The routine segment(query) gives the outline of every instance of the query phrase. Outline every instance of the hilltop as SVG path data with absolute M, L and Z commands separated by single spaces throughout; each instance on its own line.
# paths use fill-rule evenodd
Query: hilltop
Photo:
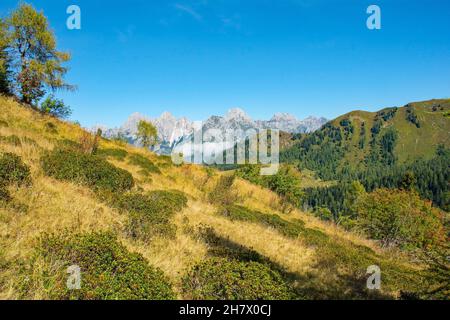
M 0 97 L 0 148 L 4 163 L 23 175 L 10 176 L 0 210 L 0 297 L 8 299 L 48 299 L 52 298 L 111 299 L 117 298 L 158 299 L 186 298 L 201 299 L 244 299 L 395 298 L 406 292 L 416 292 L 423 284 L 423 266 L 410 262 L 408 257 L 399 251 L 383 249 L 376 243 L 292 207 L 288 210 L 284 199 L 272 191 L 207 167 L 192 165 L 174 166 L 168 157 L 160 156 L 143 149 L 101 138 L 93 149 L 88 149 L 96 138 L 78 126 L 40 113 L 9 98 Z M 380 266 L 383 276 L 382 291 L 366 289 L 367 268 L 372 265 Z M 71 265 L 79 265 L 82 274 L 81 290 L 71 291 L 66 288 L 67 268 Z M 422 112 L 417 115 L 426 128 Z

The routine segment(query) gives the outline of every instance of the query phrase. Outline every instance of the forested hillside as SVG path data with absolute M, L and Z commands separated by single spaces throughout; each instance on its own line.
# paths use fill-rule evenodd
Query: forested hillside
M 357 171 L 378 166 L 390 166 L 412 162 L 419 159 L 429 160 L 434 157 L 438 146 L 450 147 L 450 100 L 433 100 L 409 104 L 400 108 L 388 108 L 374 113 L 359 111 L 355 111 L 342 116 L 328 123 L 321 129 L 311 134 L 294 136 L 295 144 L 283 151 L 281 157 L 284 162 L 294 162 L 303 167 L 316 171 L 321 178 L 331 180 L 341 177 L 343 173 L 353 170 Z
M 282 161 L 295 164 L 300 170 L 307 169 L 313 170 L 321 179 L 337 182 L 337 184 L 323 188 L 306 188 L 304 202 L 314 208 L 326 207 L 336 216 L 347 215 L 350 211 L 345 201 L 345 195 L 349 193 L 352 181 L 359 181 L 368 192 L 382 187 L 393 189 L 414 189 L 424 198 L 433 201 L 434 205 L 447 210 L 449 205 L 450 124 L 449 112 L 450 108 L 450 100 L 432 100 L 423 102 L 412 103 L 400 108 L 387 108 L 375 113 L 356 111 L 342 116 L 328 123 L 320 130 L 312 134 L 293 137 L 294 145 L 284 150 L 281 156 Z

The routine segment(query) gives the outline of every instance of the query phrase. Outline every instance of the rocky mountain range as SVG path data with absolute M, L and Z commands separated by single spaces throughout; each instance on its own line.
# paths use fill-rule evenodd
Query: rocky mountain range
M 138 145 L 139 142 L 136 136 L 138 123 L 142 120 L 148 121 L 154 124 L 158 131 L 160 144 L 156 146 L 154 151 L 161 154 L 169 154 L 177 146 L 191 140 L 192 135 L 196 129 L 194 129 L 198 122 L 195 123 L 185 117 L 177 118 L 168 112 L 164 112 L 159 118 L 151 118 L 139 113 L 135 113 L 131 114 L 124 124 L 117 128 L 110 128 L 100 125 L 93 127 L 92 130 L 102 129 L 103 135 L 108 138 L 118 136 L 119 134 L 126 138 L 130 143 Z M 249 129 L 276 129 L 290 133 L 305 133 L 312 132 L 322 127 L 328 120 L 322 117 L 319 118 L 311 116 L 303 120 L 299 120 L 293 115 L 286 113 L 277 113 L 269 120 L 254 120 L 245 113 L 242 109 L 235 108 L 230 110 L 223 116 L 211 116 L 205 121 L 201 123 L 203 131 L 210 129 L 216 129 L 223 133 L 227 130 L 241 130 L 245 131 Z

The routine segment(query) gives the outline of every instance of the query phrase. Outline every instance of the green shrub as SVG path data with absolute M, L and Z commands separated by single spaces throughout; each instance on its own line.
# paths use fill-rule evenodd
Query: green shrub
M 57 149 L 44 155 L 41 160 L 43 169 L 46 174 L 57 179 L 82 183 L 87 185 L 97 191 L 122 192 L 129 190 L 133 187 L 134 183 L 133 177 L 130 173 L 111 164 L 104 159 L 98 156 L 85 154 L 69 150 L 59 150 Z
M 332 213 L 331 210 L 326 207 L 318 207 L 314 209 L 314 215 L 320 219 L 326 221 L 333 221 L 334 218 Z
M 174 239 L 176 235 L 176 226 L 170 222 L 170 216 L 162 212 L 150 215 L 135 211 L 131 211 L 128 216 L 129 218 L 127 223 L 125 227 L 126 234 L 130 237 L 144 242 L 148 242 L 155 237 L 163 237 L 169 239 Z
M 440 210 L 433 207 L 431 201 L 423 201 L 415 191 L 380 189 L 374 190 L 374 192 L 362 195 L 357 201 L 355 205 L 357 214 L 357 226 L 365 232 L 370 238 L 379 240 L 384 247 L 395 246 L 406 248 L 424 248 L 435 245 L 445 240 L 445 232 L 443 224 L 444 213 Z
M 275 175 L 262 176 L 260 171 L 262 167 L 259 165 L 243 165 L 236 171 L 236 175 L 255 184 L 268 188 L 282 197 L 287 202 L 299 208 L 301 204 L 301 198 L 303 194 L 301 186 L 301 174 L 296 168 L 291 165 L 283 164 Z
M 174 299 L 175 295 L 168 280 L 164 275 L 162 271 L 157 268 L 150 266 L 140 254 L 129 252 L 126 247 L 119 243 L 114 235 L 107 233 L 92 233 L 88 234 L 68 235 L 61 236 L 47 235 L 42 238 L 38 252 L 48 262 L 58 261 L 62 262 L 62 266 L 57 270 L 51 269 L 52 273 L 47 275 L 48 292 L 51 299 L 113 300 L 145 299 L 152 300 Z M 68 274 L 66 273 L 67 267 L 76 264 L 81 270 L 81 290 L 69 290 L 66 285 Z
M 292 297 L 290 290 L 288 286 L 279 273 L 260 263 L 251 261 L 249 262 L 244 262 L 233 260 L 214 258 L 196 265 L 183 279 L 183 291 L 186 298 L 197 300 L 286 300 Z
M 291 166 L 287 165 L 283 165 L 275 175 L 269 176 L 265 176 L 266 181 L 267 179 L 268 186 L 271 190 L 275 192 L 288 202 L 297 207 L 300 207 L 303 194 L 301 187 L 301 176 L 297 169 Z
M 160 212 L 173 213 L 187 206 L 187 198 L 181 191 L 157 191 L 152 191 L 145 194 L 136 193 L 132 192 L 124 194 L 116 199 L 116 206 L 122 209 L 129 211 L 145 212 L 149 213 Z
M 67 119 L 72 113 L 72 112 L 71 108 L 64 103 L 63 100 L 55 98 L 54 95 L 49 95 L 41 104 L 40 109 L 43 113 L 52 115 L 52 116 L 63 119 Z
M 145 194 L 133 192 L 128 193 L 118 196 L 114 201 L 114 206 L 120 209 L 128 212 L 129 216 L 127 227 L 127 231 L 128 235 L 134 238 L 146 241 L 150 240 L 154 236 L 174 237 L 176 230 L 175 226 L 170 223 L 170 219 L 175 213 L 179 211 L 187 205 L 187 198 L 183 193 L 176 191 L 153 191 Z
M 104 149 L 100 149 L 97 151 L 97 155 L 105 157 L 112 157 L 118 160 L 122 161 L 127 157 L 128 153 L 126 150 L 114 148 L 108 148 Z
M 133 165 L 139 166 L 141 169 L 145 170 L 150 173 L 162 173 L 159 169 L 152 161 L 145 157 L 139 154 L 131 154 L 129 158 L 129 163 Z
M 4 185 L 15 184 L 20 185 L 27 184 L 31 182 L 31 175 L 29 167 L 25 164 L 23 162 L 20 156 L 12 153 L 3 153 L 0 158 L 0 185 Z
M 450 244 L 447 240 L 447 242 L 435 247 L 430 250 L 424 250 L 420 259 L 423 262 L 428 266 L 425 273 L 426 289 L 421 289 L 420 295 L 422 299 L 443 300 L 448 300 L 450 296 Z
M 22 145 L 21 141 L 19 137 L 15 135 L 11 135 L 9 136 L 0 136 L 0 142 L 8 144 L 19 147 Z
M 221 208 L 221 214 L 226 216 L 232 220 L 236 220 L 253 222 L 262 224 L 273 228 L 277 230 L 284 235 L 288 237 L 296 238 L 305 231 L 304 224 L 302 220 L 296 220 L 291 222 L 283 219 L 279 216 L 275 214 L 267 214 L 251 210 L 247 208 L 240 206 L 236 205 L 232 205 Z

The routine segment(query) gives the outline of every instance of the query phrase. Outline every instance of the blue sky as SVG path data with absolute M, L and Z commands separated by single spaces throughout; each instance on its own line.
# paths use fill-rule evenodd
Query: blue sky
M 73 54 L 67 81 L 78 86 L 77 92 L 59 94 L 74 110 L 73 118 L 86 126 L 101 123 L 111 126 L 119 125 L 133 112 L 141 112 L 153 117 L 167 110 L 178 116 L 187 116 L 192 119 L 203 119 L 212 114 L 223 114 L 231 107 L 241 107 L 253 118 L 268 119 L 276 112 L 289 112 L 300 118 L 313 115 L 331 118 L 355 109 L 373 110 L 425 99 L 450 97 L 450 1 L 444 0 L 340 0 L 195 0 L 153 1 L 139 0 L 117 1 L 83 0 L 39 0 L 29 2 L 46 14 L 57 36 L 59 47 Z M 66 26 L 66 7 L 72 3 L 80 6 L 82 13 L 82 30 L 68 30 Z M 366 28 L 366 9 L 371 4 L 380 5 L 382 15 L 382 29 L 371 31 Z M 17 1 L 1 0 L 0 10 L 2 17 L 17 5 Z

